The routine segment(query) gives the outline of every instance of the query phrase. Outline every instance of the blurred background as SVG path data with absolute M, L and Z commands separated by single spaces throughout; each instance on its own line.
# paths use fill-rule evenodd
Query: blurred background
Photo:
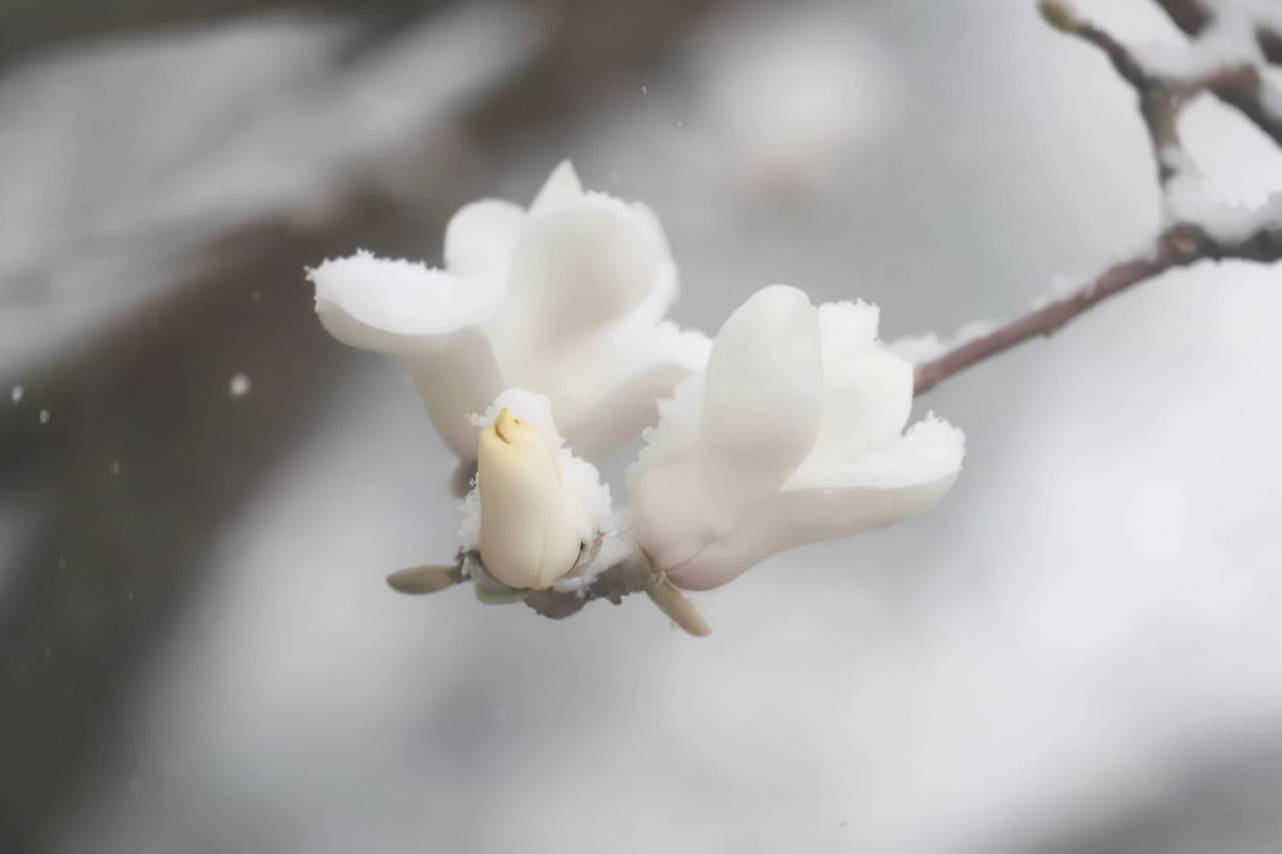
M 753 3 L 706 0 L 483 2 L 272 0 L 9 0 L 0 12 L 0 851 L 183 854 L 274 852 L 984 852 L 990 854 L 1282 852 L 1282 453 L 1277 372 L 1282 273 L 1277 267 L 1205 264 L 1141 286 L 1062 332 L 955 377 L 919 402 L 967 430 L 968 464 L 952 494 L 930 515 L 883 532 L 788 552 L 696 602 L 716 629 L 705 641 L 681 635 L 642 597 L 551 623 L 522 608 L 482 607 L 464 588 L 421 600 L 392 594 L 382 577 L 397 566 L 448 560 L 454 548 L 453 463 L 395 363 L 337 345 L 316 323 L 303 267 L 359 248 L 438 262 L 444 221 L 465 200 L 495 195 L 527 203 L 551 167 L 570 156 L 589 187 L 648 202 L 664 221 L 682 276 L 677 322 L 711 332 L 746 295 L 773 281 L 805 287 L 816 301 L 859 297 L 880 304 L 887 340 L 1009 317 L 1144 246 L 1161 219 L 1153 166 L 1132 95 L 1095 51 L 1048 30 L 1030 0 Z M 1282 187 L 1282 155 L 1251 128 L 1209 101 L 1190 110 L 1184 128 L 1216 194 L 1244 204 Z M 1175 41 L 1178 33 L 1144 0 L 1080 4 L 1126 39 Z M 620 496 L 626 452 L 608 469 Z

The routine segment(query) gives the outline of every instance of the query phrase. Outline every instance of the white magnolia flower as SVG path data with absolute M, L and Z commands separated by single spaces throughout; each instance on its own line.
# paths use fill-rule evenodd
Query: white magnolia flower
M 508 587 L 544 589 L 574 569 L 585 546 L 614 528 L 609 489 L 602 483 L 595 467 L 570 453 L 552 420 L 548 397 L 513 388 L 500 394 L 485 416 L 474 419 L 478 435 L 479 454 L 476 483 L 463 503 L 463 519 L 460 534 L 464 550 L 478 549 L 485 571 Z
M 775 552 L 808 542 L 850 535 L 880 527 L 929 509 L 947 492 L 959 472 L 964 452 L 963 432 L 932 416 L 904 431 L 912 404 L 913 368 L 877 341 L 878 309 L 864 303 L 837 303 L 815 308 L 801 290 L 773 285 L 756 293 L 730 316 L 716 338 L 705 370 L 679 384 L 673 399 L 660 404 L 661 419 L 629 474 L 633 495 L 633 532 L 639 545 L 676 584 L 689 590 L 718 587 Z
M 477 458 L 477 434 L 468 415 L 482 411 L 507 387 L 524 387 L 549 395 L 556 419 L 579 452 L 594 457 L 627 440 L 656 419 L 656 400 L 668 396 L 676 383 L 704 365 L 709 342 L 699 333 L 681 331 L 662 319 L 677 294 L 676 271 L 662 228 L 649 208 L 584 190 L 568 161 L 553 172 L 528 210 L 506 201 L 484 200 L 468 204 L 456 213 L 446 228 L 443 270 L 404 260 L 379 259 L 365 252 L 323 263 L 308 274 L 316 289 L 316 309 L 325 328 L 346 344 L 399 357 L 412 375 L 429 413 L 447 444 L 465 462 Z

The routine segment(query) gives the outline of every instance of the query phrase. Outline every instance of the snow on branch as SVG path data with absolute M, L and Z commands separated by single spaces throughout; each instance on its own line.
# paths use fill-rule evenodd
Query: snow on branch
M 1268 44 L 1281 48 L 1276 34 L 1282 31 L 1282 13 L 1261 10 L 1256 17 L 1214 12 L 1198 0 L 1156 0 L 1175 24 L 1193 38 L 1180 57 L 1163 56 L 1160 62 L 1129 47 L 1103 29 L 1077 15 L 1069 5 L 1059 0 L 1043 0 L 1039 8 L 1049 25 L 1100 48 L 1121 78 L 1134 89 L 1153 151 L 1162 192 L 1167 225 L 1145 252 L 1108 268 L 1071 293 L 917 365 L 914 392 L 919 396 L 949 377 L 981 361 L 1037 337 L 1049 336 L 1103 300 L 1170 270 L 1199 262 L 1232 259 L 1264 263 L 1282 260 L 1282 196 L 1276 195 L 1255 210 L 1221 204 L 1205 195 L 1197 169 L 1180 141 L 1179 122 L 1182 111 L 1196 96 L 1209 93 L 1238 110 L 1282 149 L 1282 97 L 1269 89 L 1259 64 L 1282 59 Z
M 1202 0 L 1155 0 L 1175 25 L 1187 35 L 1197 37 L 1214 21 L 1215 16 Z M 1257 16 L 1250 21 L 1253 36 L 1265 60 L 1272 64 L 1282 64 L 1282 13 L 1275 8 L 1263 13 L 1259 10 L 1254 10 Z

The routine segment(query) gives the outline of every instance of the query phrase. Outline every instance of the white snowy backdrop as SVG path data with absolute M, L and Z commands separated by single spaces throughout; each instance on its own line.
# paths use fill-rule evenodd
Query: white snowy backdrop
M 697 641 L 672 628 L 644 599 L 593 605 L 562 624 L 475 602 L 463 588 L 420 600 L 394 595 L 382 581 L 393 567 L 448 559 L 453 547 L 452 461 L 395 365 L 338 347 L 315 328 L 301 265 L 357 248 L 437 259 L 444 215 L 476 195 L 527 198 L 554 162 L 569 155 L 588 184 L 649 203 L 664 221 L 682 277 L 676 320 L 711 332 L 746 295 L 773 281 L 805 287 L 816 301 L 859 297 L 880 304 L 889 339 L 1009 316 L 1142 246 L 1160 222 L 1154 168 L 1131 94 L 1097 53 L 1046 28 L 1029 1 L 882 3 L 659 5 L 632 24 L 638 51 L 562 51 L 567 27 L 608 43 L 625 13 L 557 17 L 545 5 L 451 4 L 379 28 L 297 9 L 82 39 L 14 56 L 0 86 L 0 382 L 0 648 L 0 850 L 79 852 L 619 851 L 1094 852 L 1282 852 L 1282 548 L 1282 400 L 1277 393 L 1282 270 L 1244 265 L 1200 266 L 1141 286 L 1062 332 L 951 379 L 920 401 L 968 431 L 968 464 L 952 494 L 930 515 L 888 531 L 787 553 L 697 601 L 716 633 Z M 1282 155 L 1211 103 L 1194 108 L 1184 129 L 1219 195 L 1248 203 L 1282 187 Z M 1175 31 L 1143 1 L 1080 3 L 1127 38 L 1173 40 Z

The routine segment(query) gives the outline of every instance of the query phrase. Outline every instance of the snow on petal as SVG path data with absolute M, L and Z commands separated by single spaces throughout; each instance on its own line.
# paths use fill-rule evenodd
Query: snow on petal
M 815 312 L 801 292 L 777 286 L 758 293 L 729 320 L 716 339 L 706 370 L 680 383 L 673 398 L 660 405 L 660 424 L 647 434 L 647 445 L 628 474 L 634 494 L 633 530 L 638 543 L 676 584 L 693 590 L 720 586 L 780 550 L 816 540 L 858 534 L 927 510 L 945 494 L 957 476 L 965 450 L 962 432 L 932 416 L 903 433 L 912 403 L 913 367 L 890 352 L 877 339 L 877 308 L 861 303 L 828 304 Z M 790 376 L 786 390 L 773 384 L 771 377 Z M 806 324 L 802 304 L 815 316 Z
M 498 395 L 482 414 L 471 416 L 471 422 L 475 428 L 483 429 L 493 425 L 502 409 L 508 409 L 521 418 L 535 425 L 552 455 L 557 459 L 563 478 L 587 513 L 593 527 L 586 532 L 612 532 L 616 527 L 609 486 L 603 483 L 598 470 L 593 464 L 577 455 L 572 447 L 568 446 L 553 418 L 551 402 L 547 396 L 518 388 L 508 388 Z
M 704 376 L 678 390 L 682 430 L 650 435 L 651 452 L 639 460 L 640 471 L 634 473 L 633 530 L 638 542 L 662 568 L 680 565 L 732 531 L 754 503 L 775 492 L 809 453 L 819 432 L 823 396 L 818 313 L 801 290 L 774 285 L 755 294 L 730 316 L 715 339 Z M 676 406 L 668 405 L 662 418 L 673 417 Z
M 959 473 L 964 453 L 963 432 L 939 419 L 930 418 L 913 426 L 904 436 L 880 452 L 850 462 L 846 468 L 824 473 L 811 469 L 801 471 L 778 492 L 756 506 L 729 536 L 706 548 L 696 559 L 668 572 L 676 585 L 693 590 L 709 589 L 725 584 L 756 564 L 785 549 L 822 540 L 851 536 L 891 525 L 903 519 L 928 511 L 948 492 Z
M 823 333 L 825 402 L 821 434 L 813 456 L 823 462 L 851 457 L 866 450 L 878 448 L 899 437 L 908 421 L 912 406 L 913 366 L 881 345 L 876 339 L 878 308 L 862 303 L 826 303 L 819 310 Z
M 611 390 L 597 397 L 594 404 L 580 411 L 573 422 L 566 427 L 566 434 L 572 446 L 588 457 L 598 456 L 626 441 L 631 435 L 630 426 L 638 424 L 650 425 L 657 421 L 659 401 L 671 394 L 674 386 L 706 364 L 711 343 L 701 332 L 678 330 L 674 324 L 665 322 L 656 327 L 648 338 L 649 351 L 639 354 L 635 367 L 623 376 Z
M 675 384 L 703 365 L 707 348 L 698 334 L 677 334 L 661 319 L 677 295 L 676 271 L 659 221 L 647 207 L 584 191 L 568 160 L 553 170 L 528 213 L 513 203 L 489 199 L 465 205 L 450 221 L 445 234 L 445 271 L 411 261 L 379 259 L 367 252 L 324 263 L 307 274 L 316 287 L 316 310 L 325 328 L 345 344 L 398 357 L 410 372 L 437 428 L 451 450 L 465 462 L 476 459 L 478 438 L 468 416 L 485 408 L 504 387 L 525 386 L 550 395 L 552 411 L 595 456 L 608 451 L 656 421 L 655 399 L 669 396 Z M 673 348 L 673 338 L 697 343 Z M 639 402 L 640 395 L 652 396 L 649 405 Z
M 403 259 L 383 259 L 363 250 L 350 257 L 325 261 L 307 274 L 315 289 L 316 311 L 326 329 L 339 340 L 351 346 L 396 355 L 421 353 L 438 347 L 440 337 L 477 322 L 489 309 L 494 295 L 448 273 Z

